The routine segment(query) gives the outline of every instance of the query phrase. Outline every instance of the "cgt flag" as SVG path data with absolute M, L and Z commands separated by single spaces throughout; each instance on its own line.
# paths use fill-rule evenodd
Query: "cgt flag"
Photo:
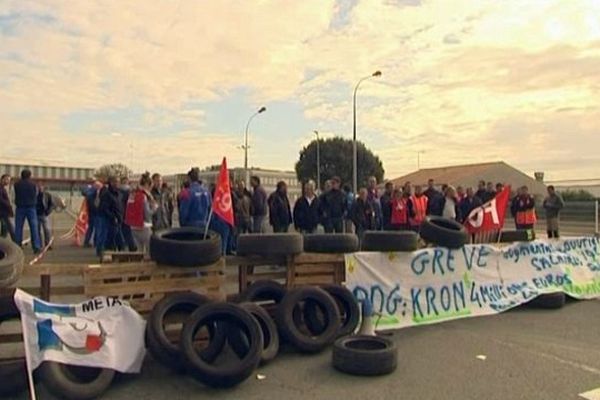
M 45 302 L 17 289 L 14 296 L 14 301 L 20 312 L 22 325 L 26 357 L 29 370 L 35 369 L 44 361 L 53 361 L 71 365 L 107 368 L 126 373 L 136 373 L 140 371 L 145 353 L 144 337 L 145 323 L 142 317 L 125 302 L 115 298 L 105 297 L 97 297 L 79 304 L 70 305 Z
M 464 225 L 468 232 L 472 234 L 494 231 L 498 231 L 502 229 L 504 224 L 506 211 L 510 195 L 511 190 L 510 186 L 506 185 L 501 193 L 491 200 L 479 207 L 473 210 L 465 221 Z
M 212 211 L 220 217 L 231 226 L 234 226 L 234 217 L 232 203 L 231 192 L 228 169 L 227 168 L 226 158 L 224 157 L 221 165 L 212 206 Z

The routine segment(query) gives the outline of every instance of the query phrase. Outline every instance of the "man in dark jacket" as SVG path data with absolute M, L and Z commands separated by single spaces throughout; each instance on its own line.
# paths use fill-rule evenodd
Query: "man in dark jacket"
M 158 173 L 154 173 L 152 176 L 152 186 L 151 193 L 158 207 L 152 217 L 153 226 L 152 228 L 154 232 L 165 229 L 169 227 L 168 214 L 168 204 L 167 193 L 163 192 L 163 183 L 162 176 Z
M 27 220 L 30 231 L 33 251 L 37 254 L 41 251 L 41 241 L 40 239 L 36 208 L 37 204 L 37 186 L 31 180 L 31 171 L 26 169 L 21 172 L 21 179 L 14 184 L 16 209 L 15 224 L 15 237 L 17 245 L 21 246 L 23 238 L 23 231 L 25 220 Z
M 384 192 L 380 198 L 383 230 L 392 230 L 391 222 L 392 206 L 393 194 L 394 190 L 394 186 L 393 182 L 388 182 L 385 184 L 385 188 Z
M 119 189 L 119 182 L 117 177 L 112 176 L 108 178 L 108 186 L 102 189 L 100 193 L 100 202 L 98 212 L 100 225 L 97 237 L 96 250 L 97 255 L 101 257 L 105 249 L 112 250 L 123 250 L 123 242 L 120 228 L 124 218 L 124 211 L 122 205 L 122 195 Z
M 306 234 L 314 233 L 319 222 L 319 200 L 314 193 L 315 186 L 314 182 L 311 180 L 304 185 L 304 191 L 303 196 L 296 201 L 293 212 L 294 222 L 295 228 L 300 232 Z
M 341 180 L 338 176 L 331 178 L 331 189 L 324 193 L 323 194 L 320 200 L 320 217 L 326 233 L 343 233 L 343 220 L 346 209 L 347 197 L 340 189 Z
M 481 180 L 478 183 L 478 189 L 475 194 L 476 197 L 478 197 L 482 204 L 486 202 L 488 198 L 488 194 L 485 181 Z
M 264 221 L 267 214 L 267 195 L 264 189 L 261 185 L 260 178 L 257 176 L 253 176 L 250 181 L 253 191 L 251 201 L 252 231 L 254 233 L 265 233 L 265 225 Z
M 11 178 L 8 174 L 4 174 L 0 179 L 0 236 L 3 237 L 10 235 L 11 240 L 15 241 L 15 236 L 14 227 L 10 218 L 14 217 L 13 208 L 10 199 L 8 191 L 10 186 L 10 182 Z
M 38 187 L 37 203 L 36 208 L 40 238 L 44 237 L 43 238 L 43 242 L 44 246 L 48 246 L 50 243 L 52 237 L 50 225 L 50 222 L 48 218 L 52 212 L 54 208 L 53 200 L 51 195 L 41 183 Z
M 287 184 L 283 181 L 278 182 L 276 191 L 271 194 L 268 200 L 269 208 L 269 215 L 270 223 L 273 227 L 273 231 L 276 233 L 288 232 L 289 226 L 292 221 L 292 217 L 289 200 L 287 196 Z
M 435 195 L 439 194 L 439 191 L 435 189 L 435 183 L 433 179 L 429 179 L 428 182 L 428 188 L 422 193 L 430 200 L 427 202 L 431 202 L 431 198 Z
M 462 216 L 462 224 L 468 218 L 472 211 L 481 205 L 481 200 L 475 194 L 472 187 L 468 187 L 466 196 L 462 199 L 459 205 L 460 207 L 460 213 Z
M 122 237 L 124 242 L 127 246 L 129 250 L 133 252 L 137 250 L 137 246 L 133 237 L 133 234 L 130 226 L 125 223 L 124 218 L 120 228 Z M 121 192 L 122 209 L 124 213 L 127 209 L 127 205 L 131 191 L 131 188 L 128 177 L 122 177 L 120 183 L 119 191 Z
M 360 240 L 362 240 L 365 231 L 370 230 L 374 228 L 374 223 L 375 213 L 372 204 L 368 199 L 368 192 L 366 188 L 362 188 L 359 192 L 359 196 L 353 204 L 350 214 L 355 227 L 355 231 Z
M 91 247 L 90 243 L 92 239 L 96 244 L 99 223 L 98 222 L 99 193 L 103 185 L 100 181 L 96 181 L 84 192 L 85 200 L 87 205 L 88 213 L 88 226 L 84 240 L 84 247 Z
M 545 209 L 547 226 L 547 230 L 548 238 L 559 238 L 559 214 L 564 206 L 564 202 L 561 196 L 555 191 L 555 188 L 552 184 L 547 187 L 548 196 L 544 199 L 543 204 L 543 208 Z
M 444 183 L 442 186 L 442 192 L 435 190 L 432 192 L 430 192 L 430 196 L 427 196 L 428 200 L 427 215 L 442 216 L 444 208 L 445 200 L 444 202 L 445 196 L 444 194 L 447 187 Z

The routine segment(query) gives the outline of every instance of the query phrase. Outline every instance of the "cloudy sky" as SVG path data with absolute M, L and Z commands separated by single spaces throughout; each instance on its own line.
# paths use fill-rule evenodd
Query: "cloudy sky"
M 315 128 L 325 137 L 339 135 L 351 138 L 352 90 L 359 79 L 381 69 L 383 76 L 362 83 L 358 98 L 358 136 L 383 159 L 388 179 L 416 169 L 417 152 L 421 151 L 421 167 L 503 160 L 529 173 L 541 169 L 549 179 L 597 177 L 600 157 L 600 0 L 386 0 L 52 1 L 0 0 L 0 161 L 34 160 L 89 166 L 120 159 L 137 170 L 148 169 L 167 173 L 217 163 L 224 154 L 233 166 L 243 164 L 242 140 L 246 120 L 263 104 L 268 109 L 251 123 L 250 165 L 292 170 L 300 149 L 312 139 Z

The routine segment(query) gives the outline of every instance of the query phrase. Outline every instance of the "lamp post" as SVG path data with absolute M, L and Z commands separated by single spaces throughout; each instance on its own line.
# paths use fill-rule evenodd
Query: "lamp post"
M 374 77 L 378 77 L 383 74 L 379 70 L 368 76 L 361 78 L 356 85 L 353 94 L 353 189 L 355 196 L 358 190 L 357 166 L 357 155 L 356 132 L 356 97 L 358 89 L 361 83 L 366 80 Z
M 244 144 L 242 147 L 244 150 L 244 169 L 245 181 L 246 187 L 249 187 L 249 183 L 248 158 L 248 136 L 249 126 L 251 122 L 257 115 L 266 111 L 266 107 L 263 106 L 248 119 L 245 130 L 245 139 Z
M 321 189 L 320 180 L 320 147 L 319 132 L 316 130 L 314 130 L 314 134 L 316 135 L 317 141 L 317 145 L 316 143 L 317 149 L 317 193 L 319 193 Z
M 420 170 L 420 155 L 425 153 L 425 151 L 424 150 L 421 150 L 417 151 L 417 170 Z

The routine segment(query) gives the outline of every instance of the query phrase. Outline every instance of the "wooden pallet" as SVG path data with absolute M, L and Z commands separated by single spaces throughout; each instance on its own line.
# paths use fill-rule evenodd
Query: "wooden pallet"
M 221 259 L 214 264 L 208 266 L 187 268 L 188 267 L 169 267 L 159 266 L 152 262 L 113 264 L 91 265 L 86 267 L 83 272 L 85 296 L 89 298 L 97 296 L 113 296 L 129 302 L 132 307 L 142 314 L 150 311 L 154 305 L 158 301 L 168 293 L 178 291 L 194 291 L 207 296 L 215 300 L 225 300 L 223 286 L 225 279 L 225 261 Z
M 288 287 L 307 285 L 341 284 L 345 279 L 345 261 L 344 254 L 303 253 L 294 257 L 293 266 L 292 281 L 288 283 Z
M 104 265 L 104 263 L 115 263 L 136 262 L 140 262 L 144 261 L 145 254 L 142 252 L 105 252 L 102 257 L 101 261 Z

